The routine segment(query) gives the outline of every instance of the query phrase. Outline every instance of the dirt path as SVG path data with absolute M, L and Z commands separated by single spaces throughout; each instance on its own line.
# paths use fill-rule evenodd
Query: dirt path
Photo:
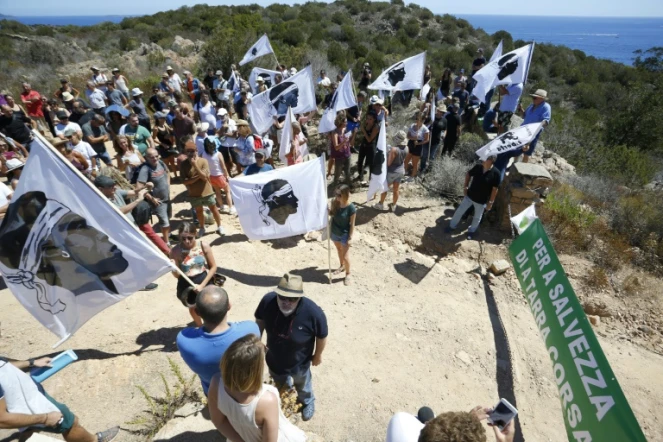
M 481 251 L 478 241 L 446 240 L 436 220 L 448 209 L 442 202 L 405 192 L 400 213 L 381 213 L 360 206 L 358 220 L 359 238 L 352 250 L 354 285 L 345 288 L 340 279 L 327 284 L 327 242 L 306 242 L 300 237 L 271 242 L 247 241 L 236 219 L 223 215 L 227 236 L 208 235 L 204 240 L 212 243 L 216 259 L 228 279 L 226 287 L 231 297 L 230 321 L 250 319 L 261 297 L 273 288 L 283 273 L 291 270 L 304 276 L 306 292 L 328 315 L 330 334 L 322 365 L 313 369 L 317 409 L 315 418 L 301 427 L 323 436 L 326 441 L 376 442 L 384 440 L 388 420 L 395 411 L 414 411 L 427 404 L 435 411 L 468 410 L 478 404 L 493 405 L 500 396 L 513 397 L 520 412 L 520 424 L 525 441 L 565 441 L 561 409 L 548 357 L 512 271 L 490 283 L 475 274 L 481 252 L 485 263 L 506 253 L 502 246 L 486 243 Z M 82 359 L 44 383 L 50 393 L 76 411 L 85 426 L 94 431 L 129 421 L 147 405 L 135 386 L 143 386 L 152 394 L 163 395 L 158 372 L 171 379 L 166 358 L 171 358 L 187 371 L 174 345 L 175 336 L 190 320 L 188 313 L 175 298 L 175 278 L 165 274 L 155 292 L 139 292 L 95 317 L 62 347 L 74 349 Z M 657 412 L 663 408 L 663 358 L 631 343 L 601 337 L 601 343 L 649 441 L 663 441 L 663 426 Z M 0 353 L 19 359 L 52 353 L 50 347 L 57 339 L 36 322 L 6 289 L 0 297 Z M 412 250 L 422 242 L 453 253 L 435 258 Z M 136 436 L 123 432 L 121 441 L 139 440 Z M 173 213 L 186 213 L 187 204 L 178 204 Z M 504 330 L 497 319 L 496 308 L 504 320 Z M 182 185 L 173 186 L 174 195 L 183 191 Z M 352 196 L 359 203 L 364 193 Z M 8 431 L 0 431 L 0 439 L 8 435 Z M 510 363 L 507 339 L 513 359 Z M 338 265 L 333 253 L 332 266 Z

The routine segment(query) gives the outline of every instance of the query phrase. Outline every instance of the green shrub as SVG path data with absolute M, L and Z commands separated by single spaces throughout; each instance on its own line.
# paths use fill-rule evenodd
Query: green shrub
M 445 43 L 449 45 L 455 46 L 458 42 L 458 35 L 456 32 L 452 31 L 445 31 L 441 40 Z
M 408 37 L 412 38 L 416 38 L 419 34 L 420 30 L 420 28 L 419 24 L 417 20 L 413 18 L 412 18 L 405 24 L 404 28 L 403 28 Z

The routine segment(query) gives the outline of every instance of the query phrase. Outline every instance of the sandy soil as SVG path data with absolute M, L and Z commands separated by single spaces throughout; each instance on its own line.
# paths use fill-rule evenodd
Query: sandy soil
M 203 240 L 212 244 L 216 259 L 228 279 L 226 286 L 231 298 L 230 321 L 251 319 L 261 297 L 275 287 L 281 274 L 290 271 L 304 276 L 306 294 L 323 308 L 328 317 L 330 334 L 322 365 L 313 369 L 317 408 L 315 419 L 300 426 L 321 436 L 327 441 L 383 441 L 390 416 L 397 411 L 413 411 L 426 404 L 438 412 L 470 409 L 477 404 L 492 405 L 501 397 L 512 398 L 520 413 L 520 441 L 565 441 L 561 409 L 549 359 L 512 271 L 491 281 L 478 275 L 493 259 L 506 257 L 506 249 L 495 240 L 500 234 L 485 229 L 477 241 L 446 237 L 435 220 L 448 218 L 453 208 L 413 191 L 405 191 L 398 213 L 380 213 L 363 205 L 365 192 L 352 195 L 359 206 L 357 229 L 359 236 L 352 250 L 354 284 L 346 288 L 339 278 L 330 285 L 327 279 L 327 241 L 305 242 L 302 237 L 273 241 L 247 241 L 236 218 L 222 215 L 227 236 L 207 235 Z M 97 431 L 116 424 L 123 425 L 147 407 L 136 386 L 143 386 L 153 395 L 164 395 L 158 372 L 171 379 L 167 358 L 171 358 L 188 372 L 174 345 L 176 334 L 191 321 L 189 315 L 175 297 L 176 280 L 169 274 L 159 278 L 157 291 L 137 293 L 94 318 L 60 349 L 73 348 L 81 360 L 44 383 L 52 395 L 70 406 L 89 430 Z M 598 326 L 600 341 L 649 441 L 663 441 L 663 425 L 657 411 L 663 408 L 663 358 L 637 344 L 606 332 L 620 325 L 608 318 Z M 0 297 L 0 353 L 17 359 L 55 353 L 49 348 L 58 339 L 37 323 L 6 289 Z M 179 203 L 173 212 L 187 217 L 187 204 Z M 133 441 L 139 438 L 123 430 L 120 441 Z M 172 186 L 173 197 L 183 192 L 181 184 Z M 338 267 L 336 252 L 332 253 L 332 267 Z M 12 433 L 2 430 L 0 439 Z M 497 309 L 505 323 L 498 321 Z

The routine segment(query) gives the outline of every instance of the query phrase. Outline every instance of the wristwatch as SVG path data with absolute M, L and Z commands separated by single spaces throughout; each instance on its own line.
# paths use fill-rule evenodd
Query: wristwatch
M 29 367 L 30 368 L 34 368 L 35 366 L 34 362 L 36 361 L 33 359 L 28 359 Z

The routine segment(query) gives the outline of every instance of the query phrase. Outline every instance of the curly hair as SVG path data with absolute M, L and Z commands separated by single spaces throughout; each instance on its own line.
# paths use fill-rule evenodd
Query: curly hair
M 418 442 L 486 442 L 487 440 L 485 431 L 480 421 L 474 414 L 467 412 L 447 412 L 439 415 L 428 422 L 422 430 L 419 437 Z

